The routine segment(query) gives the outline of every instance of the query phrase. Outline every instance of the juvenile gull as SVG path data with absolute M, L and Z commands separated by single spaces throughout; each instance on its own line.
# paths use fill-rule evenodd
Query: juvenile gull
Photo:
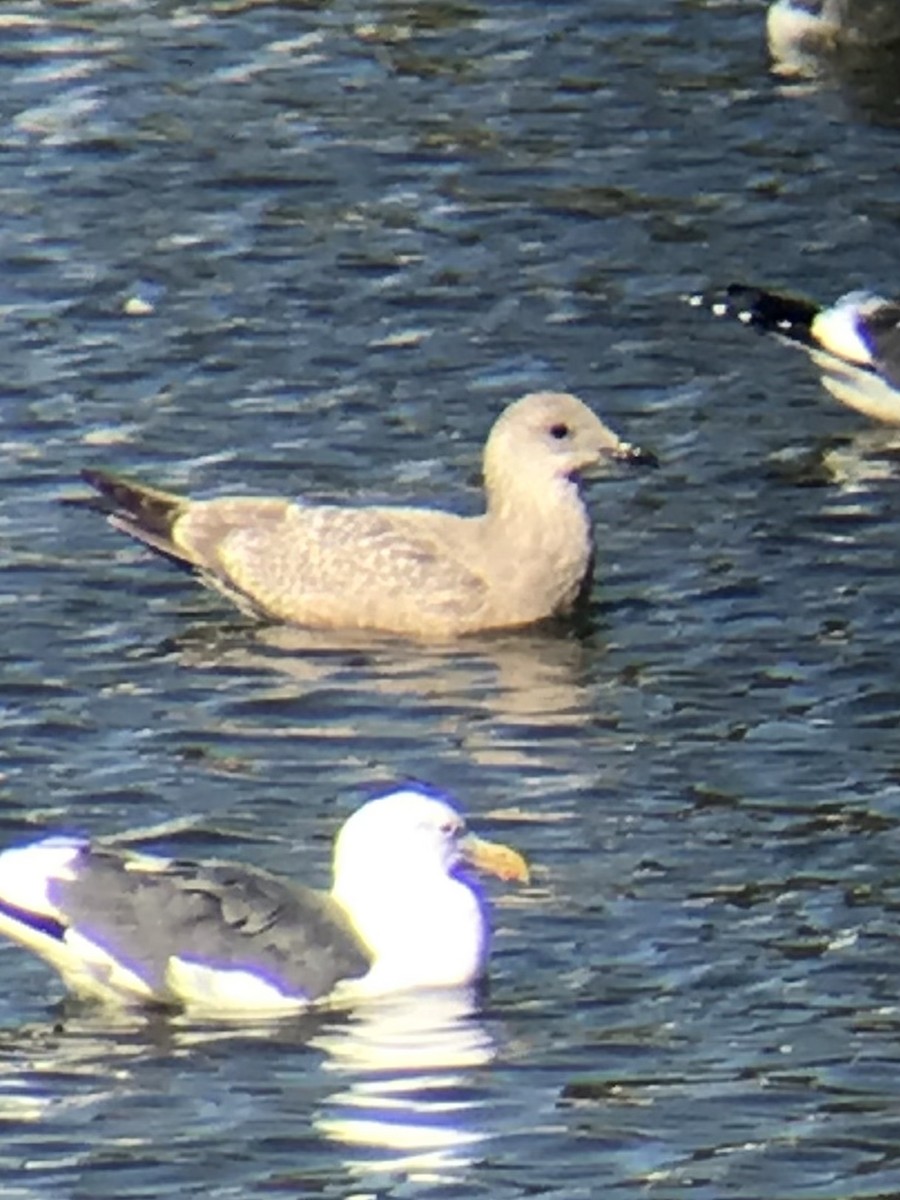
M 197 863 L 132 852 L 79 838 L 55 836 L 0 854 L 0 931 L 46 960 L 75 994 L 122 1005 L 161 1004 L 221 1015 L 290 1013 L 323 999 L 346 1003 L 362 997 L 423 988 L 461 987 L 482 975 L 489 950 L 489 923 L 482 897 L 465 872 L 468 864 L 510 880 L 528 881 L 527 865 L 516 850 L 467 835 L 462 817 L 445 798 L 410 786 L 367 802 L 345 822 L 335 842 L 331 893 L 307 888 L 254 867 L 218 860 Z
M 509 406 L 494 424 L 484 449 L 485 512 L 468 518 L 440 510 L 406 507 L 356 507 L 306 503 L 274 497 L 229 496 L 208 500 L 187 499 L 94 468 L 83 471 L 83 478 L 111 502 L 110 524 L 162 554 L 195 570 L 204 583 L 221 591 L 251 615 L 312 627 L 366 629 L 437 638 L 497 628 L 522 626 L 570 612 L 589 586 L 593 561 L 592 526 L 580 492 L 580 472 L 607 458 L 646 463 L 653 458 L 618 437 L 581 401 L 568 393 L 532 393 Z
M 707 304 L 716 315 L 726 315 L 762 332 L 770 332 L 805 349 L 819 369 L 823 386 L 837 399 L 872 418 L 886 423 L 900 424 L 900 303 L 867 291 L 848 292 L 828 307 L 807 300 L 750 286 L 733 285 L 719 298 L 695 298 L 696 303 Z

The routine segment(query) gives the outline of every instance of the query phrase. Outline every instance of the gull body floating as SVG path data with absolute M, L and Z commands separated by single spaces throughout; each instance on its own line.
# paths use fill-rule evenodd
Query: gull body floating
M 220 591 L 253 616 L 310 627 L 377 630 L 427 638 L 444 638 L 484 630 L 522 626 L 571 613 L 590 585 L 594 554 L 591 522 L 580 492 L 580 474 L 606 458 L 651 464 L 653 456 L 620 439 L 581 401 L 566 393 L 534 393 L 508 406 L 493 426 L 484 449 L 485 512 L 469 518 L 436 509 L 310 504 L 274 497 L 232 496 L 196 501 L 100 470 L 86 469 L 82 477 L 108 501 L 110 524 L 166 557 L 193 570 L 204 584 Z
M 528 881 L 525 860 L 513 849 L 466 834 L 463 818 L 448 800 L 410 786 L 367 802 L 345 822 L 335 841 L 331 892 L 306 887 L 251 866 L 220 860 L 194 862 L 135 852 L 79 838 L 54 836 L 0 853 L 0 932 L 45 959 L 76 995 L 121 1005 L 162 1005 L 222 1016 L 290 1014 L 320 1002 L 344 1004 L 390 993 L 469 986 L 484 973 L 489 949 L 489 920 L 483 897 L 466 871 L 471 866 L 509 880 Z

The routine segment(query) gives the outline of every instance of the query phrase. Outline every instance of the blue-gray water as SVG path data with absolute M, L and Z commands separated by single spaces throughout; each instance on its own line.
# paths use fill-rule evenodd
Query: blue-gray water
M 770 75 L 763 42 L 764 5 L 753 0 L 566 0 L 562 3 L 277 4 L 10 0 L 0 8 L 0 528 L 1 837 L 5 845 L 59 826 L 98 834 L 169 821 L 184 852 L 233 855 L 324 884 L 332 832 L 371 785 L 415 775 L 451 789 L 481 829 L 518 845 L 536 865 L 530 889 L 492 888 L 497 928 L 490 990 L 470 1015 L 414 1007 L 258 1029 L 218 1029 L 59 1007 L 59 981 L 19 949 L 0 947 L 0 1192 L 6 1197 L 308 1196 L 864 1198 L 900 1191 L 900 731 L 898 581 L 900 490 L 891 437 L 827 398 L 804 357 L 692 310 L 683 297 L 735 279 L 781 285 L 827 299 L 862 283 L 896 289 L 900 182 L 896 67 L 787 83 Z M 427 646 L 256 628 L 166 564 L 142 554 L 78 504 L 80 465 L 99 463 L 206 494 L 239 489 L 475 506 L 483 435 L 505 401 L 545 385 L 577 391 L 625 435 L 658 451 L 663 469 L 591 483 L 601 555 L 588 628 Z

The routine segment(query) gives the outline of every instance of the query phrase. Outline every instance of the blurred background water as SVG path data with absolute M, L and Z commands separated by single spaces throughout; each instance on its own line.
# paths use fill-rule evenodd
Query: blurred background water
M 157 822 L 195 823 L 167 842 L 189 853 L 230 854 L 325 885 L 333 830 L 372 786 L 414 775 L 452 790 L 480 829 L 517 845 L 536 866 L 530 889 L 494 889 L 496 932 L 490 989 L 472 1010 L 448 999 L 260 1029 L 218 1028 L 62 1006 L 59 982 L 20 950 L 0 947 L 0 1191 L 7 1197 L 453 1196 L 876 1197 L 900 1191 L 900 969 L 897 958 L 900 743 L 897 437 L 829 400 L 803 356 L 708 318 L 684 298 L 737 279 L 829 298 L 862 284 L 896 292 L 900 175 L 897 60 L 831 61 L 815 77 L 784 78 L 769 70 L 762 0 L 569 0 L 546 4 L 11 0 L 0 9 L 0 486 L 0 834 L 5 845 L 59 826 L 100 835 Z M 478 457 L 487 429 L 506 401 L 541 386 L 578 392 L 624 435 L 659 452 L 662 470 L 592 482 L 600 561 L 587 626 L 430 646 L 254 626 L 170 567 L 141 553 L 80 504 L 79 467 L 97 463 L 203 494 L 240 490 L 437 504 L 469 512 L 478 502 Z

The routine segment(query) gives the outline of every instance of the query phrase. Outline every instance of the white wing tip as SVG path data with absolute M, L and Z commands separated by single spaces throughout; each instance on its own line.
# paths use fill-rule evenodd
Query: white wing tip
M 0 853 L 0 900 L 13 907 L 42 916 L 60 917 L 59 910 L 52 904 L 47 891 L 51 879 L 74 878 L 73 864 L 86 845 L 85 839 L 55 835 L 21 847 L 14 847 Z

